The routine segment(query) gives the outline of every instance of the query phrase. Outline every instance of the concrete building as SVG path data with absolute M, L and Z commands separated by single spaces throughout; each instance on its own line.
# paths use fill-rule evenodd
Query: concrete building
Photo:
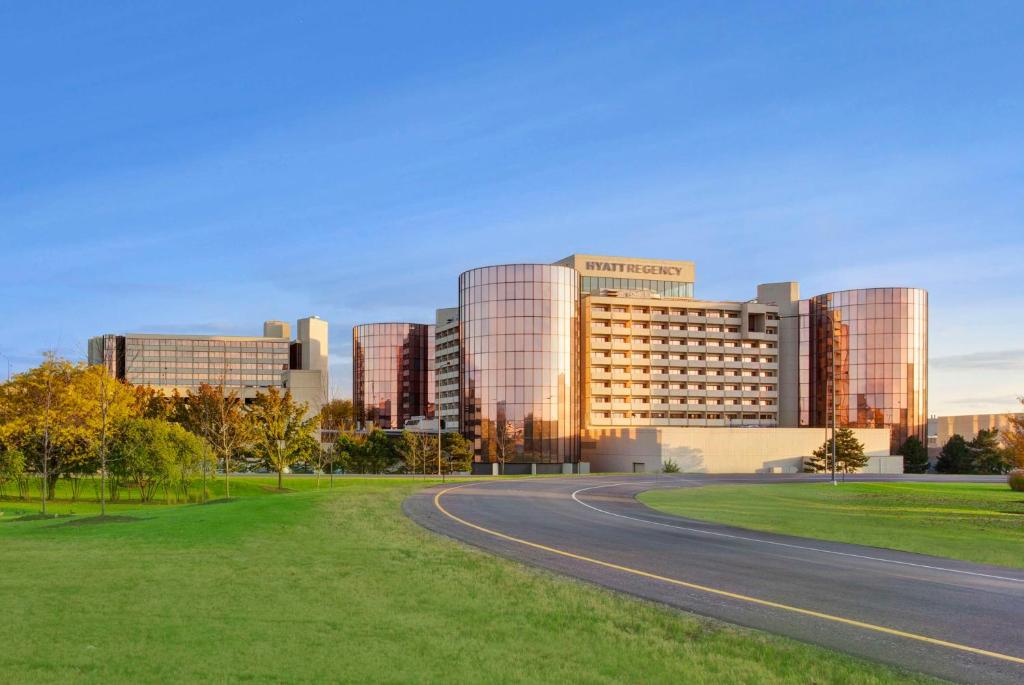
M 934 443 L 929 440 L 929 448 L 934 447 L 940 450 L 953 435 L 958 434 L 968 441 L 973 440 L 981 430 L 997 430 L 1001 433 L 1011 430 L 1010 417 L 1024 417 L 1024 413 L 1007 413 L 1005 414 L 984 414 L 941 416 L 932 417 L 935 426 Z
M 692 444 L 706 456 L 689 466 L 709 471 L 791 468 L 794 450 L 806 456 L 825 440 L 825 427 L 851 427 L 871 441 L 875 468 L 911 434 L 925 439 L 927 380 L 927 292 L 911 288 L 876 288 L 835 292 L 802 299 L 796 282 L 759 284 L 755 297 L 744 302 L 694 298 L 695 269 L 692 262 L 575 254 L 551 264 L 507 264 L 471 269 L 458 276 L 459 311 L 437 310 L 439 370 L 436 392 L 446 417 L 459 413 L 458 429 L 473 442 L 478 471 L 490 472 L 492 464 L 549 467 L 589 460 L 609 465 L 602 444 L 622 443 L 623 430 L 644 429 L 642 445 L 663 445 L 637 462 L 652 466 L 665 452 Z M 747 462 L 699 445 L 719 435 L 731 436 L 748 449 Z M 354 370 L 355 393 L 365 392 L 365 384 Z M 884 435 L 889 447 L 877 446 Z
M 442 421 L 443 430 L 447 432 L 459 432 L 459 307 L 437 309 L 435 319 L 435 399 L 438 415 Z
M 204 384 L 223 386 L 226 392 L 235 392 L 246 401 L 251 401 L 260 392 L 271 387 L 290 390 L 297 401 L 309 403 L 311 412 L 317 412 L 326 401 L 329 384 L 328 352 L 329 348 L 328 323 L 316 316 L 298 320 L 298 337 L 293 342 L 289 324 L 279 321 L 265 321 L 263 335 L 250 337 L 146 333 L 108 334 L 91 338 L 88 343 L 88 360 L 90 364 L 105 364 L 115 377 L 136 385 L 148 385 L 168 395 L 176 391 L 183 394 Z M 305 356 L 300 351 L 304 349 L 313 352 Z

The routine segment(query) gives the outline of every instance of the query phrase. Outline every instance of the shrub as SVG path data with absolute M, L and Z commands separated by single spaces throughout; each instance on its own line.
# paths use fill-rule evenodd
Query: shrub
M 668 459 L 663 463 L 662 472 L 665 473 L 680 473 L 680 467 L 674 460 Z
M 1011 489 L 1015 491 L 1024 492 L 1024 469 L 1013 469 L 1008 475 L 1008 483 Z

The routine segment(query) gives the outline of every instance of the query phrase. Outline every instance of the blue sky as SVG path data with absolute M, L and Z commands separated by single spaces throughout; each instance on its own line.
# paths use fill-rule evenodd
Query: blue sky
M 799 280 L 805 295 L 849 287 L 912 285 L 931 291 L 931 411 L 942 414 L 1011 409 L 1024 389 L 1024 7 L 1017 3 L 528 3 L 193 3 L 0 3 L 0 311 L 0 350 L 17 370 L 35 363 L 45 348 L 82 358 L 87 337 L 103 332 L 152 331 L 256 334 L 264 319 L 319 315 L 332 323 L 333 390 L 350 394 L 350 325 L 375 320 L 431 320 L 434 307 L 456 304 L 456 274 L 468 267 L 514 261 L 547 262 L 577 251 L 696 260 L 698 297 L 746 299 L 764 281 Z

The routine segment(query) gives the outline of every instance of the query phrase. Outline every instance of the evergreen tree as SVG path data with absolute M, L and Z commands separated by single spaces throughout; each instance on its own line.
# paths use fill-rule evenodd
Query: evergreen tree
M 936 465 L 937 473 L 956 474 L 968 474 L 972 472 L 972 456 L 968 444 L 960 434 L 954 434 L 943 447 Z
M 904 457 L 904 472 L 913 474 L 926 473 L 929 467 L 929 462 L 926 448 L 916 436 L 909 436 L 900 448 L 898 453 Z
M 1008 472 L 1011 467 L 1009 456 L 1000 444 L 997 429 L 980 430 L 978 434 L 968 445 L 971 455 L 971 472 L 978 474 L 1003 474 Z
M 847 473 L 856 471 L 867 465 L 869 459 L 864 453 L 864 445 L 855 436 L 851 429 L 843 427 L 836 430 L 836 471 Z M 805 463 L 805 472 L 823 472 L 831 470 L 832 462 L 832 441 L 831 436 L 823 445 L 813 452 L 813 456 Z

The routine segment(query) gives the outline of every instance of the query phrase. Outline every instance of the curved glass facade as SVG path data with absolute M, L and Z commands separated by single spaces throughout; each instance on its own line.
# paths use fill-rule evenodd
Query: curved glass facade
M 800 360 L 800 425 L 825 427 L 832 423 L 834 378 L 838 425 L 859 428 L 889 428 L 891 432 L 891 449 L 894 454 L 906 438 L 913 434 L 926 444 L 927 410 L 928 294 L 925 290 L 912 288 L 872 288 L 836 292 L 819 295 L 801 303 Z
M 512 463 L 558 463 L 579 461 L 579 366 L 578 351 L 580 306 L 579 275 L 575 269 L 558 265 L 518 264 L 478 268 L 462 273 L 459 278 L 460 353 L 460 429 L 473 442 L 476 461 Z
M 414 416 L 432 416 L 434 410 L 433 325 L 406 323 L 377 323 L 353 326 L 353 405 L 357 420 L 362 424 L 372 422 L 375 426 L 386 429 L 401 429 L 408 419 Z

